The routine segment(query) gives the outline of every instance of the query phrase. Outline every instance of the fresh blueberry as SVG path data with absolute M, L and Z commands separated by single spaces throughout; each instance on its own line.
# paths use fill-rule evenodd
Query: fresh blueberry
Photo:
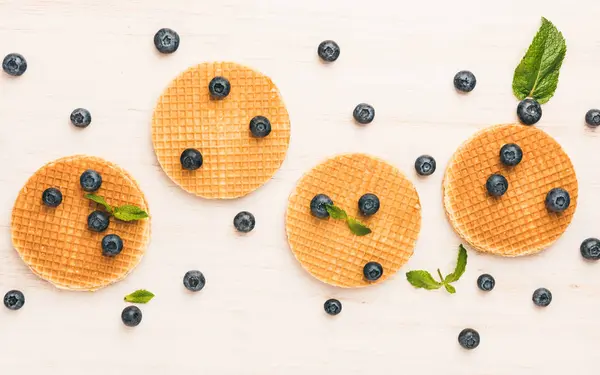
M 46 206 L 51 207 L 56 207 L 60 205 L 62 201 L 63 197 L 62 194 L 59 189 L 55 188 L 49 188 L 45 190 L 44 191 L 42 195 L 42 201 Z
M 324 219 L 329 217 L 329 214 L 326 208 L 326 205 L 333 205 L 331 198 L 324 194 L 318 194 L 314 196 L 310 203 L 310 208 L 312 215 L 318 218 Z
M 369 216 L 373 215 L 378 212 L 380 206 L 380 202 L 378 198 L 375 194 L 367 193 L 360 197 L 358 201 L 358 206 L 359 210 L 363 216 Z
M 134 327 L 140 324 L 142 320 L 142 313 L 140 309 L 136 306 L 128 306 L 122 311 L 121 318 L 124 324 L 129 327 Z
M 319 44 L 318 49 L 318 54 L 320 58 L 324 61 L 328 62 L 332 62 L 337 60 L 340 54 L 340 49 L 339 45 L 335 42 L 331 40 L 325 40 Z
M 366 263 L 363 269 L 363 274 L 366 280 L 371 281 L 375 281 L 379 279 L 383 274 L 383 270 L 382 265 L 376 262 L 370 262 Z
M 12 290 L 8 292 L 7 292 L 4 297 L 4 304 L 8 309 L 13 310 L 18 310 L 24 306 L 25 302 L 25 298 L 22 292 L 17 290 Z
M 532 299 L 535 305 L 542 307 L 546 307 L 551 303 L 552 299 L 552 294 L 548 289 L 544 288 L 540 288 L 536 290 L 535 290 L 532 296 Z
M 517 144 L 512 143 L 503 145 L 501 148 L 500 151 L 500 159 L 503 164 L 507 166 L 515 166 L 520 163 L 523 157 L 523 153 L 521 148 Z
M 102 183 L 102 177 L 98 172 L 94 170 L 88 169 L 81 174 L 80 179 L 80 184 L 83 190 L 87 192 L 95 192 L 101 187 Z
M 491 291 L 495 286 L 495 280 L 491 275 L 487 274 L 483 274 L 478 277 L 477 282 L 478 287 L 483 291 Z
M 328 299 L 324 304 L 324 309 L 327 314 L 332 315 L 336 315 L 340 313 L 342 309 L 342 305 L 340 301 L 336 299 Z
M 466 93 L 471 92 L 475 88 L 477 80 L 473 73 L 469 71 L 459 71 L 454 77 L 454 85 L 457 90 Z
M 505 177 L 499 174 L 493 174 L 486 180 L 486 188 L 489 194 L 495 197 L 499 197 L 505 194 L 508 188 L 508 182 Z
M 87 219 L 88 227 L 91 230 L 97 232 L 102 232 L 108 228 L 110 222 L 108 213 L 102 211 L 96 210 L 89 214 Z
M 200 271 L 196 270 L 192 270 L 187 272 L 184 276 L 183 281 L 184 286 L 189 290 L 195 292 L 199 291 L 203 289 L 206 281 L 204 275 Z
M 8 74 L 12 76 L 20 76 L 26 72 L 27 68 L 27 63 L 25 59 L 22 55 L 15 53 L 7 54 L 3 60 L 2 67 L 4 71 Z
M 372 122 L 374 118 L 375 114 L 375 110 L 371 105 L 364 103 L 359 103 L 355 108 L 353 112 L 353 116 L 356 121 L 361 124 L 367 124 Z
M 228 96 L 230 92 L 231 88 L 230 83 L 225 77 L 217 76 L 210 81 L 209 86 L 209 93 L 213 99 L 222 99 Z
M 480 336 L 478 332 L 471 328 L 467 328 L 462 330 L 459 334 L 458 339 L 459 344 L 464 348 L 469 350 L 474 349 L 478 347 L 480 343 Z
M 586 113 L 585 120 L 588 126 L 595 128 L 599 126 L 600 124 L 600 110 L 598 109 L 591 109 Z
M 91 122 L 92 120 L 90 112 L 86 109 L 82 108 L 78 108 L 74 110 L 73 110 L 70 116 L 70 120 L 73 125 L 80 128 L 84 128 L 88 126 Z
M 117 235 L 113 234 L 109 234 L 104 236 L 101 242 L 102 248 L 102 255 L 110 257 L 113 257 L 117 255 L 122 251 L 123 247 L 123 243 L 122 238 Z
M 539 103 L 534 99 L 525 99 L 519 103 L 517 109 L 517 114 L 521 122 L 526 125 L 532 125 L 538 122 L 542 115 L 542 109 Z
M 581 243 L 580 248 L 581 255 L 586 259 L 591 260 L 600 260 L 600 240 L 596 238 L 588 238 Z
M 178 33 L 171 29 L 167 28 L 162 28 L 155 33 L 154 40 L 154 44 L 157 50 L 161 53 L 166 54 L 170 54 L 176 51 L 179 47 L 180 39 Z
M 434 158 L 428 155 L 422 155 L 417 158 L 415 162 L 415 169 L 418 175 L 423 176 L 428 176 L 434 173 L 436 169 L 436 162 Z
M 183 151 L 180 157 L 180 162 L 183 169 L 188 170 L 197 170 L 202 166 L 203 162 L 203 158 L 201 153 L 197 150 L 192 148 L 188 148 Z
M 257 138 L 263 138 L 269 135 L 271 131 L 271 124 L 267 117 L 261 116 L 256 116 L 251 119 L 250 124 L 250 130 L 253 136 Z
M 253 230 L 255 226 L 255 219 L 254 215 L 246 211 L 242 211 L 237 214 L 234 218 L 233 222 L 236 229 L 240 232 L 245 233 L 249 232 Z
M 547 195 L 545 200 L 545 204 L 547 209 L 552 212 L 559 213 L 565 211 L 569 207 L 570 203 L 570 197 L 569 193 L 565 190 L 561 188 L 554 188 L 549 191 Z

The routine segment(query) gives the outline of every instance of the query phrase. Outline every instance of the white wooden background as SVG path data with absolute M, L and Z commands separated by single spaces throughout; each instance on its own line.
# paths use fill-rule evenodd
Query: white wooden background
M 30 69 L 17 80 L 0 73 L 0 295 L 14 287 L 26 293 L 26 306 L 16 313 L 0 307 L 0 364 L 2 374 L 287 374 L 357 374 L 374 373 L 471 375 L 526 374 L 597 374 L 600 333 L 600 264 L 585 263 L 577 251 L 585 237 L 600 236 L 600 136 L 585 127 L 583 119 L 588 108 L 599 107 L 600 5 L 599 1 L 517 0 L 492 1 L 275 0 L 0 0 L 0 56 L 16 51 L 26 56 Z M 466 274 L 457 284 L 457 295 L 413 289 L 403 277 L 408 269 L 452 270 L 459 241 L 444 218 L 440 189 L 444 167 L 457 146 L 479 128 L 516 120 L 511 84 L 513 71 L 540 24 L 540 16 L 548 17 L 564 33 L 568 47 L 556 96 L 543 107 L 544 114 L 539 126 L 555 137 L 572 157 L 580 182 L 579 206 L 571 227 L 553 247 L 539 255 L 520 259 L 504 259 L 471 252 Z M 158 167 L 149 138 L 153 104 L 171 79 L 190 65 L 212 60 L 230 60 L 249 65 L 272 77 L 286 101 L 292 121 L 292 140 L 286 161 L 271 182 L 245 198 L 233 201 L 208 201 L 191 196 L 175 186 Z M 32 274 L 11 247 L 9 225 L 12 205 L 25 180 L 39 167 L 52 159 L 78 153 L 97 155 L 120 164 L 137 178 L 150 202 L 153 224 L 152 242 L 141 265 L 124 281 L 95 293 L 61 292 Z M 326 157 L 345 151 L 367 152 L 382 157 L 405 171 L 416 185 L 422 201 L 423 226 L 414 257 L 397 275 L 378 287 L 344 291 L 321 283 L 304 271 L 288 249 L 284 228 L 285 203 L 299 176 Z M 143 323 L 135 329 L 126 329 L 120 321 L 124 295 L 138 288 L 148 288 L 158 296 L 143 308 Z M 160 27 L 173 27 L 182 37 L 179 51 L 163 57 L 154 50 L 152 36 Z M 477 88 L 469 95 L 457 95 L 452 85 L 453 74 L 462 69 L 471 69 L 478 78 Z M 417 179 L 412 167 L 416 156 L 430 152 L 438 160 L 438 171 L 428 179 Z M 319 63 L 315 47 L 329 37 L 343 48 L 338 62 L 327 66 Z M 232 227 L 233 216 L 242 209 L 255 213 L 258 227 L 248 236 L 237 236 Z M 198 268 L 207 276 L 207 287 L 199 294 L 186 293 L 181 281 L 185 271 Z M 354 105 L 365 100 L 376 108 L 376 121 L 364 128 L 351 121 Z M 480 347 L 470 353 L 459 348 L 456 335 L 465 327 L 477 328 L 483 338 Z M 80 131 L 68 123 L 72 108 L 87 107 L 94 117 L 91 127 Z M 555 299 L 546 310 L 533 308 L 532 291 L 542 285 L 552 290 Z M 496 276 L 496 290 L 485 295 L 477 290 L 475 280 L 484 271 Z M 343 313 L 333 318 L 323 313 L 322 303 L 330 296 L 341 299 Z

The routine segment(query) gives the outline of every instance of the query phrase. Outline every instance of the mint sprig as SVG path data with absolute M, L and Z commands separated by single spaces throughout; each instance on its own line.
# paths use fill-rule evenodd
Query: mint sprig
M 356 219 L 349 216 L 347 214 L 344 210 L 334 205 L 325 204 L 325 207 L 327 211 L 332 219 L 342 220 L 346 221 L 348 227 L 352 233 L 358 236 L 364 236 L 372 232 L 370 229 Z
M 456 289 L 450 284 L 459 280 L 466 270 L 467 260 L 467 253 L 462 243 L 459 248 L 457 263 L 454 272 L 451 273 L 444 277 L 439 268 L 437 271 L 440 281 L 436 281 L 428 271 L 423 270 L 411 271 L 406 274 L 408 282 L 416 288 L 423 288 L 429 290 L 434 290 L 444 287 L 448 293 L 452 294 L 456 293 Z
M 117 219 L 128 222 L 148 218 L 149 216 L 147 212 L 136 206 L 132 205 L 112 206 L 102 197 L 95 194 L 86 194 L 85 198 L 89 199 L 96 203 L 102 205 L 106 209 L 108 213 L 112 215 Z
M 542 24 L 534 38 L 525 55 L 515 70 L 512 84 L 514 95 L 520 100 L 530 97 L 537 100 L 541 104 L 548 102 L 554 94 L 558 84 L 559 71 L 565 56 L 567 48 L 565 40 L 561 32 L 547 19 L 542 17 Z
M 124 300 L 127 302 L 144 304 L 149 302 L 155 295 L 152 293 L 146 290 L 142 289 L 140 289 L 124 297 Z

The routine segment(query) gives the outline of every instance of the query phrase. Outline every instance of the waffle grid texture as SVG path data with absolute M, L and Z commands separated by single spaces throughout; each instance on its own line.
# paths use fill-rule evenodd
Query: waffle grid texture
M 448 219 L 458 235 L 476 250 L 511 257 L 536 253 L 548 247 L 562 235 L 571 221 L 577 205 L 578 185 L 574 168 L 568 156 L 557 142 L 543 131 L 535 127 L 512 124 L 504 124 L 491 127 L 478 132 L 455 152 L 445 172 L 443 187 L 444 205 Z M 562 213 L 550 213 L 545 206 L 545 197 L 550 190 L 557 187 L 565 188 L 571 196 L 571 206 Z M 506 143 L 516 143 L 523 149 L 523 160 L 515 167 L 504 166 L 499 159 L 500 148 Z M 488 195 L 485 186 L 487 177 L 498 172 L 507 178 L 509 186 L 505 195 L 495 198 Z
M 412 254 L 420 230 L 421 218 L 419 197 L 413 185 L 398 169 L 379 159 L 363 154 L 347 154 L 334 157 L 317 166 L 303 176 L 290 196 L 286 216 L 286 228 L 289 245 L 296 258 L 307 271 L 318 279 L 328 284 L 341 287 L 362 287 L 380 283 L 396 273 L 408 260 Z M 311 215 L 310 202 L 314 196 L 320 193 L 328 195 L 336 205 L 343 209 L 351 216 L 357 218 L 371 229 L 372 233 L 362 237 L 352 234 L 343 220 L 319 219 Z M 366 218 L 361 216 L 358 209 L 358 200 L 365 193 L 377 194 L 381 204 L 380 210 L 374 215 Z M 370 261 L 380 262 L 384 270 L 383 276 L 376 282 L 369 282 L 363 278 L 363 266 Z
M 285 105 L 277 88 L 270 78 L 252 69 L 230 62 L 202 63 L 190 68 L 181 74 L 169 85 L 160 98 L 154 112 L 152 127 L 152 138 L 154 149 L 161 167 L 174 182 L 185 190 L 198 196 L 213 199 L 230 199 L 243 196 L 253 191 L 268 181 L 280 167 L 287 153 L 290 135 L 290 121 Z M 231 85 L 231 93 L 223 100 L 214 100 L 209 97 L 208 84 L 216 76 L 222 76 L 228 79 Z M 197 149 L 203 154 L 203 166 L 194 171 L 183 170 L 180 163 L 181 152 L 189 147 Z M 253 138 L 249 129 L 250 120 L 257 115 L 268 117 L 272 126 L 272 132 L 265 138 Z
M 84 197 L 86 193 L 80 188 L 79 179 L 81 173 L 87 169 L 97 170 L 103 178 L 102 187 L 95 193 L 102 196 L 112 205 L 134 204 L 147 211 L 148 206 L 144 196 L 135 180 L 125 171 L 116 165 L 96 157 L 77 155 L 56 160 L 40 168 L 27 182 L 18 195 L 12 212 L 11 231 L 13 245 L 23 260 L 37 275 L 62 289 L 79 290 L 96 290 L 122 279 L 130 273 L 141 260 L 150 237 L 150 219 L 127 223 L 119 221 L 111 217 L 109 228 L 101 233 L 90 231 L 87 227 L 87 217 L 94 210 L 102 208 Z M 115 257 L 102 256 L 101 243 L 103 236 L 111 233 L 119 235 L 125 244 L 121 253 Z M 57 188 L 63 193 L 63 201 L 57 208 L 50 208 L 44 205 L 41 199 L 43 191 L 51 186 Z

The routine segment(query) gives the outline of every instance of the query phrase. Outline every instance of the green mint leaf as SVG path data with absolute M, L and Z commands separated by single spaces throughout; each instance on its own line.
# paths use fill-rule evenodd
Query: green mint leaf
M 120 220 L 125 221 L 134 221 L 150 217 L 145 211 L 138 207 L 133 205 L 123 205 L 115 208 L 113 213 L 114 217 Z
M 446 276 L 443 283 L 451 283 L 459 280 L 459 279 L 464 273 L 466 269 L 467 261 L 467 252 L 462 243 L 459 247 L 459 250 L 457 262 L 454 272 Z
M 331 218 L 335 219 L 346 220 L 347 216 L 346 212 L 342 209 L 334 205 L 330 205 L 326 204 L 325 207 Z
M 444 286 L 448 293 L 452 294 L 456 293 L 456 290 L 452 285 L 448 284 L 444 284 Z
M 98 204 L 102 205 L 109 213 L 113 213 L 113 208 L 106 202 L 104 198 L 95 194 L 87 194 L 86 193 L 85 198 L 89 199 Z
M 124 300 L 128 302 L 135 303 L 146 303 L 150 301 L 155 295 L 152 293 L 146 290 L 140 289 L 124 297 Z
M 437 282 L 432 276 L 429 272 L 422 270 L 415 271 L 411 271 L 406 273 L 407 279 L 411 285 L 417 288 L 423 288 L 428 290 L 432 290 L 439 289 L 442 285 L 442 283 Z
M 372 232 L 368 227 L 361 223 L 357 220 L 351 217 L 347 217 L 347 224 L 352 233 L 358 236 L 363 236 L 368 234 Z
M 530 97 L 534 98 L 541 104 L 545 103 L 553 96 L 558 84 L 559 70 L 561 66 L 567 50 L 565 39 L 562 34 L 551 22 L 542 17 L 542 24 L 525 55 L 515 70 L 513 81 L 513 91 L 515 96 L 520 100 Z

